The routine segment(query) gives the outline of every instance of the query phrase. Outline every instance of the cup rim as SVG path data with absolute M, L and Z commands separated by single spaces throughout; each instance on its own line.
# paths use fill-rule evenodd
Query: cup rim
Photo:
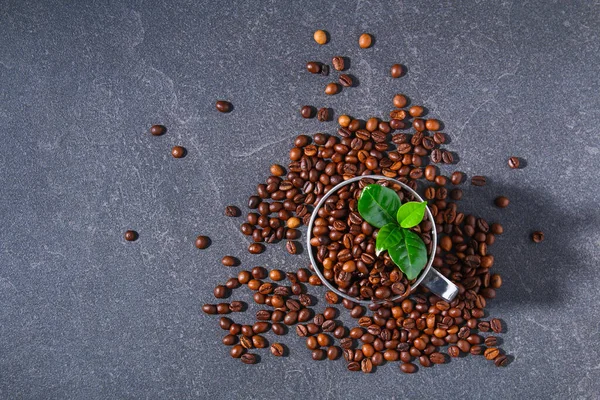
M 313 269 L 326 287 L 338 295 L 348 300 L 361 304 L 379 304 L 388 301 L 395 301 L 406 298 L 406 294 L 402 295 L 398 295 L 392 298 L 377 300 L 362 300 L 348 295 L 342 292 L 324 277 L 321 271 L 321 267 L 315 258 L 313 247 L 310 243 L 312 236 L 312 229 L 319 210 L 324 204 L 327 199 L 343 187 L 352 183 L 365 179 L 373 179 L 377 181 L 385 180 L 394 182 L 398 184 L 422 202 L 425 201 L 417 192 L 404 183 L 400 182 L 399 180 L 381 175 L 361 175 L 341 182 L 335 186 L 322 197 L 315 207 L 313 211 L 307 227 L 307 235 L 306 246 Z M 433 244 L 429 255 L 427 264 L 413 285 L 411 285 L 410 292 L 413 292 L 422 282 L 430 271 L 434 259 L 437 246 L 437 233 L 433 216 L 427 204 L 426 211 L 428 218 L 433 223 L 432 232 L 432 236 Z

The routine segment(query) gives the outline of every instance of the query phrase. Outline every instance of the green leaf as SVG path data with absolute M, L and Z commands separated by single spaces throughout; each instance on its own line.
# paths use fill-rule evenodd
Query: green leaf
M 406 228 L 410 228 L 415 226 L 419 224 L 423 219 L 425 213 L 425 209 L 427 204 L 426 202 L 407 202 L 399 208 L 396 216 L 397 220 L 401 227 Z
M 384 225 L 379 231 L 377 235 L 376 242 L 376 254 L 377 256 L 382 252 L 390 247 L 395 245 L 401 240 L 403 236 L 401 231 L 404 230 L 394 222 Z
M 396 214 L 401 204 L 400 199 L 394 190 L 374 183 L 363 188 L 361 195 L 358 202 L 358 211 L 362 218 L 375 227 L 381 228 L 385 225 L 396 221 Z
M 424 268 L 427 263 L 427 252 L 425 244 L 419 236 L 413 232 L 401 228 L 401 240 L 394 245 L 388 248 L 388 252 L 391 258 L 398 267 L 399 267 L 409 280 L 415 279 Z

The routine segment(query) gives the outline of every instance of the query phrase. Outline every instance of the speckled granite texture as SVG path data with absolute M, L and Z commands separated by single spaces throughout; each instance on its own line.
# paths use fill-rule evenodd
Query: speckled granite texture
M 192 398 L 212 399 L 355 398 L 596 399 L 600 397 L 599 229 L 600 5 L 592 1 L 420 2 L 339 1 L 233 2 L 155 1 L 61 2 L 7 0 L 0 7 L 0 288 L 0 397 L 25 399 Z M 240 256 L 245 266 L 261 265 L 290 269 L 308 264 L 305 256 L 289 256 L 279 245 L 254 258 L 244 251 L 249 241 L 238 232 L 239 221 L 222 216 L 225 204 L 243 205 L 272 162 L 284 163 L 292 138 L 299 133 L 334 132 L 334 124 L 300 119 L 300 105 L 326 106 L 358 117 L 383 116 L 396 92 L 403 92 L 443 121 L 451 142 L 448 147 L 460 155 L 459 170 L 488 176 L 490 184 L 482 188 L 467 186 L 462 207 L 504 224 L 506 234 L 491 248 L 505 284 L 487 310 L 507 324 L 502 346 L 514 358 L 508 368 L 498 369 L 481 357 L 466 357 L 406 377 L 393 364 L 380 367 L 375 375 L 347 373 L 344 362 L 314 362 L 295 333 L 283 338 L 292 350 L 289 357 L 276 359 L 265 352 L 262 363 L 248 367 L 226 355 L 216 317 L 201 314 L 201 304 L 212 301 L 212 288 L 232 273 L 218 264 L 225 253 Z M 322 94 L 327 79 L 305 73 L 306 60 L 329 60 L 334 54 L 348 56 L 359 85 L 331 98 Z M 389 66 L 397 61 L 408 66 L 408 75 L 395 81 L 388 76 Z M 236 110 L 226 116 L 213 110 L 216 98 L 232 100 Z M 319 48 L 311 38 L 317 27 L 330 31 L 331 43 Z M 374 47 L 360 51 L 356 38 L 365 30 L 377 38 Z M 214 244 L 203 252 L 192 244 L 198 233 L 209 234 Z M 510 171 L 505 160 L 513 154 L 526 160 L 526 168 Z M 164 123 L 170 130 L 160 138 L 146 133 L 152 123 Z M 512 199 L 506 210 L 494 209 L 492 199 L 501 193 Z M 185 159 L 174 160 L 168 152 L 177 143 L 190 152 Z M 528 238 L 534 228 L 546 232 L 546 242 L 535 246 Z M 125 244 L 121 235 L 128 228 L 139 230 L 139 241 Z M 251 313 L 236 320 L 251 322 Z

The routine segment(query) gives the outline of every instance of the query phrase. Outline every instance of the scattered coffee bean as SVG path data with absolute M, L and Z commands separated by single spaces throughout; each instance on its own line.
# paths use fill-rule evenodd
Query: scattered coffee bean
M 499 356 L 495 358 L 494 363 L 497 367 L 504 367 L 508 365 L 508 358 L 504 355 L 499 355 Z
M 128 241 L 133 241 L 137 240 L 138 236 L 137 232 L 133 230 L 127 230 L 124 235 L 125 240 Z
M 338 93 L 339 89 L 338 85 L 335 83 L 328 83 L 325 89 L 325 94 L 328 95 L 334 95 Z
M 270 348 L 271 353 L 275 356 L 278 357 L 279 357 L 283 356 L 284 352 L 284 348 L 282 344 L 278 343 L 273 343 Z
M 370 47 L 372 43 L 372 37 L 368 33 L 364 33 L 360 35 L 359 40 L 359 47 L 364 49 Z
M 248 353 L 241 355 L 241 361 L 245 364 L 253 364 L 257 363 L 257 359 L 256 355 Z
M 494 347 L 489 347 L 491 348 L 487 348 L 484 352 L 484 357 L 489 360 L 493 360 L 499 356 L 501 354 L 500 353 L 499 349 Z
M 520 162 L 519 158 L 515 157 L 510 157 L 508 160 L 508 164 L 511 169 L 518 169 L 520 166 Z
M 236 358 L 241 358 L 245 351 L 245 348 L 242 346 L 238 344 L 239 345 L 235 345 L 231 348 L 230 353 L 231 357 Z
M 210 244 L 210 239 L 206 236 L 199 236 L 196 238 L 195 245 L 198 249 L 206 249 Z
M 338 81 L 342 86 L 347 87 L 351 87 L 353 84 L 353 80 L 351 76 L 346 74 L 341 74 L 338 79 Z
M 239 265 L 239 260 L 232 256 L 224 256 L 222 259 L 222 263 L 224 266 L 231 267 Z
M 391 67 L 390 71 L 392 78 L 398 78 L 402 76 L 403 74 L 403 66 L 400 64 L 395 64 Z
M 180 146 L 174 146 L 171 151 L 172 156 L 175 158 L 182 158 L 186 155 L 186 151 L 184 147 Z
M 265 249 L 265 247 L 260 243 L 253 243 L 249 245 L 248 249 L 249 253 L 254 254 L 258 254 L 262 253 Z
M 207 314 L 215 314 L 217 313 L 217 309 L 216 305 L 212 304 L 204 304 L 202 307 L 203 312 Z
M 291 241 L 287 241 L 286 244 L 286 250 L 287 250 L 289 254 L 296 254 L 297 252 L 297 246 L 295 242 Z
M 503 329 L 502 323 L 501 320 L 495 318 L 490 321 L 490 326 L 494 333 L 501 333 Z
M 313 61 L 306 63 L 306 70 L 313 74 L 317 74 L 321 72 L 321 64 L 317 62 Z
M 313 39 L 320 45 L 323 45 L 327 43 L 328 41 L 328 36 L 325 30 L 316 30 L 313 35 Z
M 485 338 L 484 343 L 486 346 L 490 347 L 494 347 L 498 344 L 498 340 L 497 337 L 493 336 L 489 336 Z
M 219 112 L 226 113 L 230 112 L 232 108 L 232 106 L 230 102 L 222 100 L 220 100 L 216 102 L 216 108 Z
M 225 286 L 221 285 L 217 285 L 214 289 L 213 293 L 214 293 L 215 298 L 225 298 L 227 294 L 227 289 Z
M 311 118 L 314 116 L 313 113 L 313 108 L 310 106 L 306 106 L 308 105 L 301 107 L 301 116 L 304 118 Z
M 400 364 L 400 370 L 405 373 L 412 374 L 410 373 L 414 373 L 417 371 L 417 367 L 413 364 L 409 362 L 403 362 L 401 363 Z
M 544 239 L 544 233 L 541 231 L 536 231 L 532 233 L 531 238 L 533 242 L 538 243 L 542 242 Z
M 231 206 L 231 205 L 226 207 L 224 212 L 225 216 L 230 217 L 236 217 L 240 215 L 240 210 L 235 206 Z
M 471 184 L 475 186 L 484 186 L 486 183 L 486 178 L 483 176 L 473 176 L 471 179 Z
M 162 135 L 167 132 L 165 131 L 167 130 L 165 126 L 161 125 L 152 125 L 150 129 L 150 133 L 154 136 L 158 136 Z
M 508 198 L 504 196 L 500 196 L 496 198 L 494 202 L 497 207 L 502 208 L 506 208 L 509 204 L 510 202 Z
M 402 108 L 406 106 L 408 103 L 408 101 L 406 97 L 402 94 L 396 94 L 393 99 L 393 103 L 394 107 L 398 108 Z
M 322 122 L 329 121 L 330 117 L 330 113 L 328 108 L 322 107 L 324 108 L 320 108 L 317 113 L 317 119 Z
M 329 66 L 327 65 L 322 65 L 321 68 L 321 75 L 324 76 L 328 76 L 329 74 Z
M 339 71 L 343 71 L 345 68 L 345 62 L 343 57 L 339 56 L 335 56 L 332 60 L 332 65 L 335 70 Z

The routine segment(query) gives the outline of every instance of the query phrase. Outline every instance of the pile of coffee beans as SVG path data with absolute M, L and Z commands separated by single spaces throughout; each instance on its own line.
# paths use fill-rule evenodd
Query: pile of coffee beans
M 388 118 L 382 120 L 374 117 L 364 120 L 344 115 L 339 116 L 337 132 L 296 136 L 290 151 L 287 169 L 277 164 L 270 166 L 270 174 L 248 199 L 248 211 L 240 230 L 253 241 L 247 250 L 252 254 L 264 252 L 266 244 L 281 243 L 291 255 L 299 252 L 297 243 L 313 212 L 317 213 L 312 233 L 310 243 L 325 279 L 352 299 L 373 300 L 368 307 L 320 287 L 323 283 L 310 267 L 286 272 L 259 267 L 239 271 L 213 290 L 215 298 L 222 299 L 238 293 L 251 294 L 252 301 L 261 306 L 252 325 L 237 323 L 227 317 L 221 317 L 219 324 L 224 331 L 223 344 L 230 347 L 230 355 L 247 364 L 259 363 L 258 355 L 262 348 L 278 358 L 289 351 L 280 341 L 269 344 L 263 335 L 270 330 L 277 336 L 285 335 L 292 326 L 298 336 L 305 338 L 307 349 L 315 361 L 344 358 L 349 371 L 373 372 L 384 363 L 398 363 L 400 372 L 415 373 L 418 368 L 447 363 L 452 358 L 468 354 L 481 356 L 499 366 L 507 366 L 508 358 L 499 347 L 498 334 L 504 331 L 502 320 L 487 317 L 486 306 L 502 285 L 502 278 L 492 270 L 495 260 L 489 250 L 503 230 L 501 225 L 459 210 L 465 174 L 457 170 L 449 176 L 441 175 L 435 164 L 453 164 L 456 156 L 444 147 L 446 135 L 440 131 L 442 124 L 437 119 L 424 117 L 426 108 L 411 104 L 404 94 L 394 96 Z M 434 254 L 433 267 L 457 285 L 459 292 L 454 301 L 446 302 L 420 285 L 411 292 L 411 284 L 385 253 L 375 256 L 374 241 L 378 230 L 362 219 L 357 211 L 357 200 L 363 187 L 375 181 L 366 178 L 345 187 L 331 196 L 318 211 L 313 207 L 336 185 L 352 177 L 380 175 L 399 180 L 418 192 L 427 200 L 433 217 L 414 228 Z M 243 312 L 247 305 L 240 301 L 203 305 L 203 311 L 211 315 Z M 313 74 L 323 74 L 326 65 L 311 60 L 305 67 Z M 391 186 L 403 200 L 412 200 L 411 194 L 385 180 L 377 183 Z M 328 306 L 320 312 L 315 311 L 313 296 L 323 296 Z M 344 58 L 336 55 L 331 63 L 337 72 L 345 69 Z M 348 313 L 355 322 L 347 327 L 338 318 L 340 312 Z M 239 266 L 239 260 L 227 255 L 221 262 L 228 267 Z M 304 118 L 313 118 L 315 109 L 306 105 L 300 112 Z M 403 66 L 396 64 L 391 69 L 392 78 L 404 75 Z M 471 183 L 479 187 L 486 184 L 485 176 L 472 176 Z M 371 37 L 366 34 L 360 37 L 360 48 L 371 46 Z M 352 78 L 343 73 L 339 78 L 339 85 L 351 86 Z M 320 44 L 328 43 L 325 32 L 315 32 L 315 40 Z M 329 120 L 329 109 L 320 109 L 317 113 L 318 120 Z M 336 94 L 340 86 L 330 82 L 325 94 Z M 438 244 L 434 250 L 431 238 L 433 228 L 438 234 Z M 500 196 L 496 202 L 499 207 L 508 206 L 508 199 Z M 543 241 L 542 232 L 534 232 L 532 240 Z

